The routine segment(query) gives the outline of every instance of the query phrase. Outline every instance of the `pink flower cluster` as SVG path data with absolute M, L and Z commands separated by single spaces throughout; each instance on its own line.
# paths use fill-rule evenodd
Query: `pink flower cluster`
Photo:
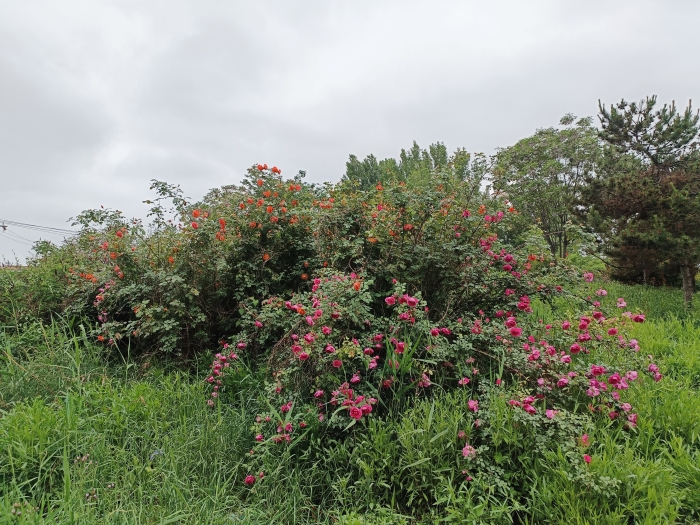
M 352 419 L 359 420 L 364 416 L 372 413 L 373 409 L 372 405 L 376 404 L 377 400 L 373 397 L 368 398 L 362 395 L 356 396 L 354 391 L 347 382 L 341 385 L 338 389 L 332 392 L 332 397 L 330 401 L 331 405 L 339 405 L 348 409 L 348 414 Z
M 230 367 L 230 361 L 239 358 L 235 352 L 231 352 L 228 356 L 219 352 L 215 356 L 211 366 L 212 374 L 207 377 L 205 381 L 213 385 L 213 389 L 211 393 L 211 397 L 206 403 L 212 408 L 215 404 L 215 400 L 219 395 L 219 391 L 222 384 L 221 378 L 225 369 Z M 228 349 L 228 344 L 224 344 L 224 349 Z

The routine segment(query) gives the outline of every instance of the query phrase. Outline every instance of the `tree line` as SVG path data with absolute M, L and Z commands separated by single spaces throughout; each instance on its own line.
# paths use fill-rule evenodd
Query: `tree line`
M 658 107 L 656 95 L 637 102 L 621 101 L 608 107 L 599 101 L 598 127 L 591 117 L 579 118 L 567 113 L 557 126 L 539 130 L 509 147 L 499 148 L 494 156 L 472 155 L 462 148 L 449 155 L 444 144 L 439 142 L 424 150 L 414 142 L 410 149 L 401 151 L 399 158 L 378 159 L 372 154 L 361 160 L 350 154 L 344 177 L 365 189 L 388 179 L 399 179 L 411 187 L 420 188 L 435 172 L 447 168 L 459 178 L 487 182 L 489 191 L 506 196 L 520 215 L 522 223 L 519 233 L 523 237 L 536 230 L 555 258 L 566 259 L 571 250 L 583 250 L 604 260 L 612 278 L 625 282 L 682 287 L 686 304 L 691 305 L 700 258 L 700 116 L 690 103 L 682 112 L 672 103 Z M 581 243 L 582 235 L 593 242 Z

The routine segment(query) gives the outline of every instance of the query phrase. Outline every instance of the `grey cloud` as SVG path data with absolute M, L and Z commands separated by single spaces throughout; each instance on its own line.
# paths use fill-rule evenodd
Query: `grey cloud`
M 700 50 L 695 23 L 700 13 L 698 2 L 650 0 L 576 3 L 547 0 L 527 2 L 399 1 L 375 2 L 278 1 L 207 3 L 178 0 L 103 4 L 72 0 L 58 4 L 50 2 L 4 4 L 0 9 L 0 217 L 61 227 L 67 218 L 88 207 L 103 205 L 143 216 L 151 177 L 181 184 L 188 195 L 196 199 L 213 187 L 238 181 L 247 167 L 259 161 L 280 166 L 287 175 L 304 168 L 312 181 L 339 179 L 348 154 L 394 156 L 415 139 L 422 145 L 441 140 L 452 150 L 458 147 L 490 153 L 544 127 L 556 124 L 563 114 L 595 115 L 599 98 L 608 103 L 657 93 L 663 102 L 674 98 L 682 105 L 696 93 L 700 78 L 691 63 Z M 0 254 L 9 255 L 10 242 L 0 237 Z

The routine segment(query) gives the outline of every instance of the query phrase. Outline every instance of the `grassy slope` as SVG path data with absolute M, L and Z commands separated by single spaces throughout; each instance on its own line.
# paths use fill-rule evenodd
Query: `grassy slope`
M 242 486 L 242 462 L 252 443 L 250 427 L 256 409 L 253 395 L 243 396 L 238 406 L 212 411 L 204 409 L 205 392 L 201 380 L 141 363 L 105 363 L 100 352 L 75 329 L 71 331 L 57 324 L 53 327 L 28 326 L 21 334 L 0 334 L 0 481 L 0 522 L 37 523 L 332 523 L 356 504 L 356 488 L 346 486 L 348 478 L 340 467 L 350 456 L 308 459 L 301 465 L 288 456 L 266 467 L 266 483 L 250 491 Z M 700 503 L 700 317 L 696 311 L 686 314 L 671 291 L 607 285 L 611 295 L 625 297 L 630 307 L 646 309 L 649 321 L 634 328 L 644 352 L 658 357 L 666 377 L 660 384 L 647 381 L 633 389 L 633 403 L 641 418 L 638 432 L 624 433 L 602 425 L 594 431 L 591 468 L 620 482 L 607 499 L 582 498 L 576 480 L 569 479 L 555 451 L 532 472 L 532 497 L 528 503 L 533 523 L 620 523 L 632 516 L 637 523 L 698 522 Z M 376 511 L 373 518 L 342 518 L 341 523 L 400 523 L 402 518 Z M 395 454 L 395 444 L 381 441 L 379 428 L 371 443 L 379 455 Z M 361 502 L 364 507 L 371 503 L 374 486 Z M 424 440 L 428 451 L 434 443 Z

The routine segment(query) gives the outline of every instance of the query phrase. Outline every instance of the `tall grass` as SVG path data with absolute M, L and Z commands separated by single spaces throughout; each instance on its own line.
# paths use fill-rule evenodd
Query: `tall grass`
M 666 377 L 659 383 L 647 380 L 633 386 L 628 397 L 639 417 L 639 427 L 628 431 L 603 421 L 591 430 L 590 471 L 600 485 L 595 492 L 585 488 L 569 469 L 564 448 L 536 456 L 529 453 L 526 442 L 513 438 L 508 446 L 523 448 L 520 465 L 502 465 L 517 491 L 466 482 L 453 465 L 461 452 L 451 436 L 462 427 L 465 400 L 457 393 L 427 399 L 394 420 L 373 420 L 355 442 L 319 442 L 302 452 L 288 450 L 265 460 L 265 481 L 251 489 L 242 484 L 252 443 L 251 425 L 258 410 L 259 378 L 254 378 L 234 403 L 207 410 L 204 383 L 196 373 L 176 371 L 148 361 L 131 362 L 127 356 L 108 361 L 101 348 L 91 343 L 80 326 L 61 321 L 0 332 L 0 523 L 176 523 L 247 524 L 338 523 L 345 525 L 454 522 L 459 523 L 700 523 L 700 327 L 692 312 L 679 311 L 675 316 L 657 308 L 633 332 L 644 352 L 654 354 Z M 606 287 L 611 294 L 625 297 L 631 307 L 672 301 L 655 289 Z M 492 437 L 494 447 L 522 431 L 505 417 L 498 437 Z M 536 315 L 552 313 L 538 304 Z

